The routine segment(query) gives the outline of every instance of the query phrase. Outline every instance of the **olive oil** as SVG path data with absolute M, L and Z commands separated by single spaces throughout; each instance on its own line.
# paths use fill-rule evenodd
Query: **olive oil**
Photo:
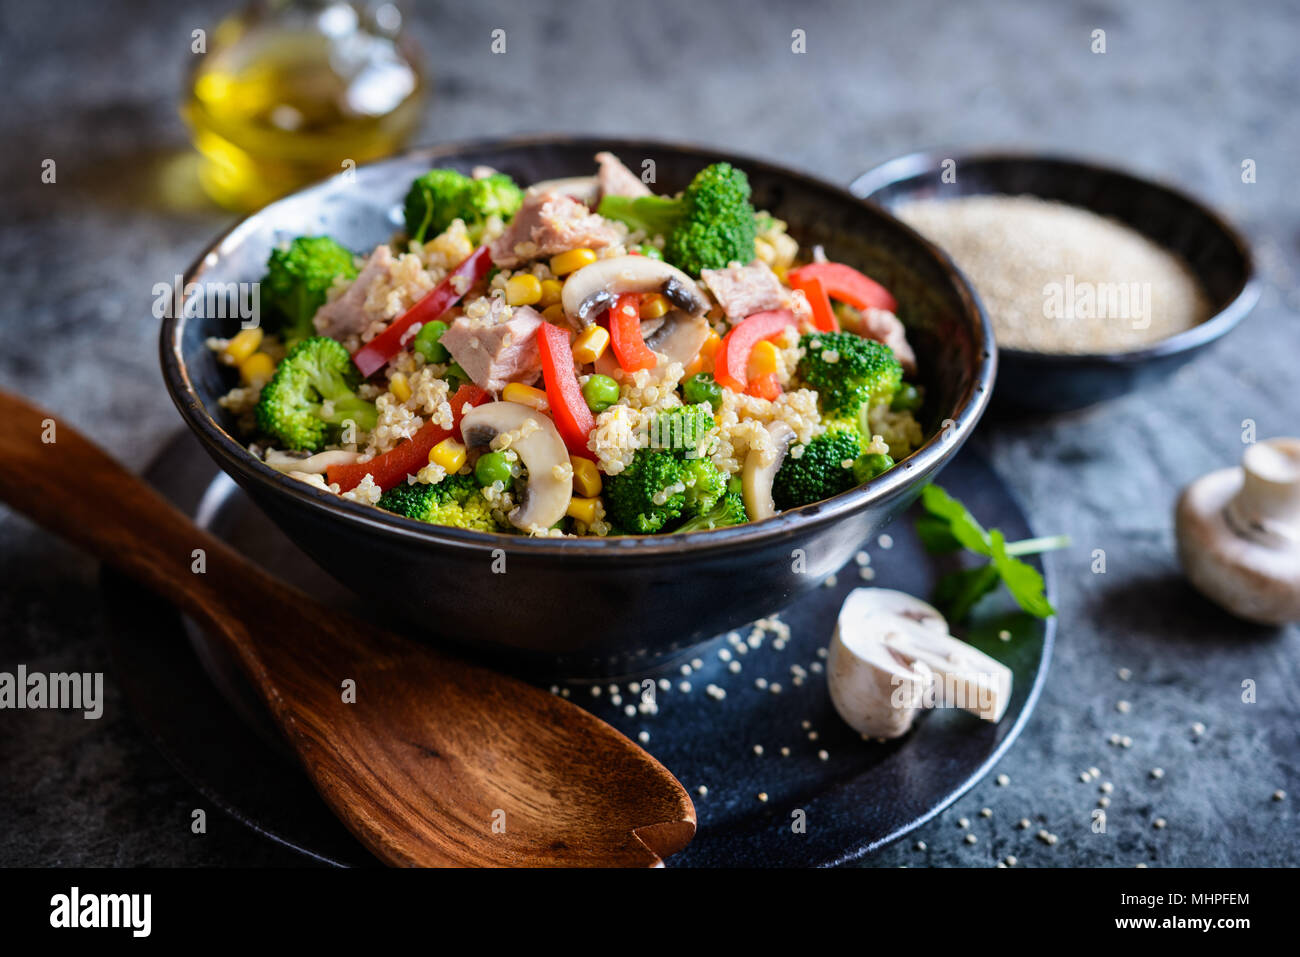
M 220 24 L 212 34 L 210 46 L 191 72 L 183 113 L 202 159 L 199 174 L 204 189 L 215 201 L 235 210 L 254 209 L 307 183 L 394 152 L 406 141 L 418 121 L 425 83 L 413 56 L 395 33 L 401 17 L 390 3 L 381 6 L 373 23 L 354 4 L 319 0 L 263 0 Z

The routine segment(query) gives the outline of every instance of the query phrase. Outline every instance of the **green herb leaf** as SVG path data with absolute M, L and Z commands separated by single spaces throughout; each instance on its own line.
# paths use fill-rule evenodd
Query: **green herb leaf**
M 979 567 L 945 574 L 938 582 L 933 596 L 934 602 L 951 621 L 963 621 L 978 601 L 997 587 L 999 580 L 999 570 L 991 563 Z
M 923 514 L 916 519 L 915 528 L 924 548 L 930 553 L 946 553 L 960 550 L 963 546 L 952 533 L 950 525 L 947 520 L 931 514 Z
M 931 484 L 922 491 L 921 503 L 927 513 L 916 520 L 916 531 L 925 548 L 932 553 L 952 552 L 963 548 L 975 554 L 991 558 L 988 564 L 944 575 L 937 584 L 934 595 L 935 604 L 953 621 L 960 621 L 967 617 L 976 603 L 1003 582 L 1019 606 L 1027 612 L 1040 618 L 1050 617 L 1056 612 L 1046 597 L 1043 576 L 1031 566 L 1016 558 L 1014 554 L 1029 554 L 1068 545 L 1068 538 L 1061 536 L 1027 540 L 1009 545 L 999 529 L 985 530 L 964 505 L 937 486 Z
M 929 485 L 923 490 L 921 498 L 923 506 L 930 514 L 946 521 L 952 536 L 965 548 L 978 554 L 990 556 L 991 552 L 988 534 L 965 506 L 936 485 Z
M 1046 618 L 1055 614 L 1055 610 L 1045 596 L 1045 585 L 1043 577 L 1036 569 L 1024 562 L 1007 554 L 1005 538 L 1000 530 L 994 529 L 990 534 L 993 553 L 993 566 L 1021 608 L 1039 618 Z

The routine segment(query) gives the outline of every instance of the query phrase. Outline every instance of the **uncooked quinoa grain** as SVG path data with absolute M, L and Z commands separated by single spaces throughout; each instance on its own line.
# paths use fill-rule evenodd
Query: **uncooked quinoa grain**
M 944 248 L 972 281 L 993 322 L 996 339 L 1001 346 L 1046 353 L 1114 353 L 1134 350 L 1194 327 L 1210 316 L 1210 303 L 1186 263 L 1136 231 L 1118 222 L 1078 207 L 1028 196 L 991 195 L 914 202 L 898 206 L 896 214 Z

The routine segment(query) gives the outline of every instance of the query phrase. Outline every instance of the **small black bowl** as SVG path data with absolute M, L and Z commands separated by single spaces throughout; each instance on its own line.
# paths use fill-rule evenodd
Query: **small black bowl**
M 478 532 L 424 524 L 337 497 L 276 472 L 247 451 L 218 399 L 232 387 L 231 375 L 205 346 L 207 337 L 233 335 L 239 319 L 169 316 L 162 323 L 161 362 L 166 384 L 185 421 L 215 460 L 308 555 L 372 606 L 378 619 L 395 616 L 413 624 L 417 632 L 454 640 L 523 668 L 579 675 L 613 674 L 650 668 L 721 632 L 779 610 L 844 564 L 870 535 L 903 511 L 966 440 L 987 405 L 997 366 L 991 326 L 965 281 L 944 254 L 895 218 L 833 186 L 763 162 L 712 150 L 636 140 L 550 138 L 472 143 L 427 149 L 359 168 L 276 202 L 238 224 L 201 255 L 184 278 L 199 295 L 219 284 L 257 281 L 272 245 L 297 235 L 327 233 L 360 252 L 388 240 L 400 222 L 401 201 L 412 179 L 434 165 L 496 167 L 523 183 L 589 172 L 596 152 L 609 148 L 638 169 L 646 158 L 655 161 L 659 191 L 678 191 L 705 164 L 726 159 L 749 173 L 757 206 L 785 219 L 807 249 L 820 242 L 831 257 L 862 267 L 894 291 L 918 358 L 928 398 L 922 413 L 930 440 L 895 468 L 860 488 L 766 521 L 719 530 L 646 537 L 547 539 Z
M 1028 195 L 1064 202 L 1122 222 L 1184 259 L 1199 279 L 1211 303 L 1212 316 L 1198 326 L 1143 348 L 1118 353 L 1048 354 L 1001 346 L 996 406 L 1060 413 L 1119 396 L 1168 376 L 1236 326 L 1254 306 L 1260 294 L 1247 241 L 1221 217 L 1197 201 L 1169 187 L 1114 169 L 1079 160 L 1032 154 L 925 151 L 893 159 L 861 175 L 848 187 L 853 194 L 889 209 L 908 201 L 989 194 Z M 943 182 L 944 163 L 955 161 L 955 181 Z

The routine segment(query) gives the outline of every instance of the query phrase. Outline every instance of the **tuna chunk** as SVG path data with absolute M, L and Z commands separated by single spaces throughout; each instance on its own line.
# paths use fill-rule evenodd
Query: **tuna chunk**
M 780 308 L 786 304 L 787 294 L 773 270 L 764 262 L 757 261 L 745 266 L 732 266 L 722 269 L 701 271 L 701 277 L 723 309 L 728 318 L 735 320 L 759 312 Z
M 502 300 L 493 298 L 485 316 L 474 317 L 472 304 L 466 314 L 455 319 L 439 341 L 479 387 L 498 393 L 509 382 L 534 383 L 542 372 L 536 336 L 543 319 L 540 314 L 529 306 L 509 307 Z
M 315 329 L 321 335 L 337 339 L 359 336 L 368 326 L 374 317 L 367 314 L 364 307 L 371 283 L 387 275 L 395 262 L 389 246 L 380 244 L 372 253 L 369 259 L 350 287 L 338 298 L 320 307 L 313 318 Z
M 887 310 L 870 309 L 862 313 L 862 326 L 860 331 L 863 336 L 880 342 L 890 347 L 907 373 L 915 373 L 917 368 L 915 353 L 906 338 L 905 327 L 895 314 Z
M 510 269 L 528 260 L 548 257 L 574 248 L 587 247 L 595 249 L 602 248 L 618 241 L 621 235 L 608 221 L 590 212 L 586 206 L 569 196 L 549 191 L 527 196 L 509 227 L 490 245 L 490 254 L 494 265 Z
M 600 196 L 642 197 L 651 195 L 650 188 L 613 154 L 608 152 L 599 152 L 595 157 L 599 165 L 597 177 Z

